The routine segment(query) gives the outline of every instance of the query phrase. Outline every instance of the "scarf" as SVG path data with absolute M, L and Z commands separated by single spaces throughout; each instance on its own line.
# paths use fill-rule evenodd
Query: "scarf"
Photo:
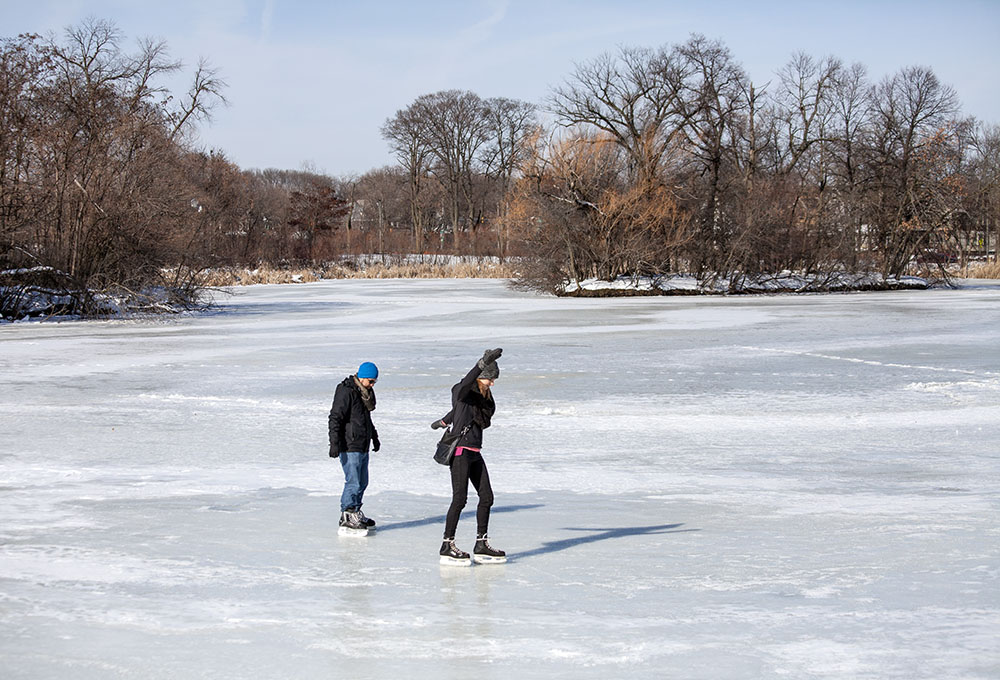
M 365 407 L 370 411 L 374 411 L 376 407 L 376 396 L 373 388 L 367 388 L 363 386 L 357 376 L 352 376 L 355 384 L 358 388 L 360 392 L 362 401 Z
M 485 395 L 477 387 L 476 392 L 482 397 L 483 405 L 473 409 L 473 421 L 483 430 L 490 427 L 492 414 L 495 409 L 495 403 L 492 398 L 491 392 L 488 388 Z

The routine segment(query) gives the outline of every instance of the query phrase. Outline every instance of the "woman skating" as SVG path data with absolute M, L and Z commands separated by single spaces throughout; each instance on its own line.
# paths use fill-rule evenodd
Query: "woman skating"
M 491 389 L 500 373 L 496 361 L 502 355 L 502 348 L 487 350 L 463 379 L 452 388 L 452 411 L 431 426 L 436 428 L 451 425 L 453 432 L 460 433 L 455 455 L 450 466 L 452 489 L 452 501 L 447 514 L 443 542 L 440 550 L 441 564 L 470 564 L 470 555 L 455 546 L 455 537 L 460 515 L 467 502 L 468 488 L 470 481 L 480 497 L 477 509 L 477 538 L 472 557 L 477 563 L 499 563 L 507 561 L 505 552 L 490 547 L 487 536 L 490 511 L 494 498 L 485 461 L 482 455 L 483 431 L 490 426 L 496 408 Z

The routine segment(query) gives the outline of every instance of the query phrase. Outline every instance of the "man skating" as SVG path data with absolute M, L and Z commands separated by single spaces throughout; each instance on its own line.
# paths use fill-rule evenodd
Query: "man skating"
M 368 484 L 369 450 L 376 452 L 380 450 L 380 441 L 370 413 L 377 407 L 374 386 L 378 377 L 378 369 L 374 363 L 364 362 L 360 366 L 356 374 L 347 377 L 337 386 L 329 417 L 330 457 L 339 458 L 345 475 L 345 482 L 341 500 L 340 534 L 365 536 L 375 525 L 375 521 L 366 517 L 361 509 L 364 492 Z

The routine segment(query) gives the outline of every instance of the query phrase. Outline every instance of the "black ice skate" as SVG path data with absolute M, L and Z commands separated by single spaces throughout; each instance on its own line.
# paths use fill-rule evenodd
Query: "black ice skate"
M 360 517 L 362 524 L 371 531 L 375 528 L 376 524 L 375 520 L 367 517 L 359 507 L 357 511 Z
M 342 536 L 367 536 L 369 532 L 368 528 L 363 522 L 360 510 L 353 508 L 349 508 L 342 513 L 339 525 L 338 534 Z
M 487 536 L 484 534 L 477 538 L 472 559 L 478 564 L 498 564 L 507 562 L 506 552 L 495 549 L 489 544 Z
M 440 564 L 452 566 L 470 566 L 472 562 L 469 554 L 457 548 L 452 537 L 443 541 L 440 551 Z

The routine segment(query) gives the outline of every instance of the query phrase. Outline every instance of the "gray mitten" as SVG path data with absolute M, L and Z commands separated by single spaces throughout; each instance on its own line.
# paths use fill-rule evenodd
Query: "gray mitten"
M 503 349 L 499 348 L 494 349 L 486 350 L 478 363 L 480 369 L 484 369 L 487 365 L 495 363 L 502 354 Z

